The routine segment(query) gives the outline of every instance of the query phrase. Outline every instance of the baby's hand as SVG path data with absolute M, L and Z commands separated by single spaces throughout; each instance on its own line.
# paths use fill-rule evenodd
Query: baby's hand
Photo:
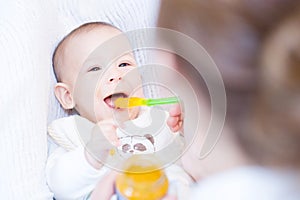
M 117 128 L 113 120 L 105 120 L 97 123 L 92 130 L 91 136 L 86 146 L 86 158 L 89 163 L 94 167 L 98 169 L 102 167 L 102 163 L 105 162 L 105 161 L 111 150 L 120 145 L 120 142 L 116 134 L 116 128 Z
M 181 130 L 183 123 L 183 115 L 179 104 L 175 104 L 169 111 L 169 116 L 167 120 L 167 124 L 171 130 L 172 132 L 176 132 L 180 130 Z
M 114 120 L 113 119 L 109 119 L 107 120 L 103 120 L 98 122 L 97 124 L 101 132 L 111 144 L 115 146 L 119 146 L 120 144 L 120 142 L 117 136 L 116 132 L 117 126 Z

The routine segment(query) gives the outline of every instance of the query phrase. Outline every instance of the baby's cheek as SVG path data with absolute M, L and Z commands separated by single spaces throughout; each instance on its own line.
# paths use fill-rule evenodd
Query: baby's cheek
M 96 118 L 96 122 L 97 121 L 107 120 L 112 118 L 114 113 L 113 112 L 112 110 L 108 110 L 110 109 L 105 105 L 106 104 L 98 100 L 98 102 L 96 101 L 95 100 L 93 113 Z

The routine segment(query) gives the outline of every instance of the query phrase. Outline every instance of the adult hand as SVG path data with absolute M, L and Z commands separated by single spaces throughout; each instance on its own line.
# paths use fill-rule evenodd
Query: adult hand
M 177 197 L 173 195 L 168 195 L 161 200 L 177 200 Z
M 90 197 L 91 200 L 110 200 L 111 198 L 114 194 L 114 185 L 116 177 L 118 173 L 116 171 L 112 171 L 100 180 L 95 187 Z

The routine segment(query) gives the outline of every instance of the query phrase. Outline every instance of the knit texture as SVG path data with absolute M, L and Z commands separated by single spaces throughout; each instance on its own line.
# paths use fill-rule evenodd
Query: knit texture
M 0 74 L 0 132 L 1 136 L 0 145 L 0 168 L 1 174 L 0 189 L 1 199 L 34 200 L 52 199 L 52 194 L 47 187 L 45 179 L 45 164 L 47 157 L 47 124 L 55 119 L 66 115 L 55 99 L 53 92 L 55 81 L 52 70 L 51 61 L 52 52 L 59 41 L 70 31 L 84 22 L 93 21 L 105 21 L 111 23 L 125 31 L 139 28 L 155 26 L 159 5 L 159 0 L 53 0 L 49 1 L 43 0 L 12 0 L 10 1 L 1 1 L 0 24 L 0 60 L 2 72 Z M 144 54 L 137 59 L 142 62 Z

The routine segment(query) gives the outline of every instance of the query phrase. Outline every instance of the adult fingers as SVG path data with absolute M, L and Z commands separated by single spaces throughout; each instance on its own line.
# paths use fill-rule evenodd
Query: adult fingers
M 169 113 L 171 117 L 176 116 L 178 116 L 182 114 L 182 110 L 181 109 L 180 104 L 176 104 L 174 105 L 170 108 Z

